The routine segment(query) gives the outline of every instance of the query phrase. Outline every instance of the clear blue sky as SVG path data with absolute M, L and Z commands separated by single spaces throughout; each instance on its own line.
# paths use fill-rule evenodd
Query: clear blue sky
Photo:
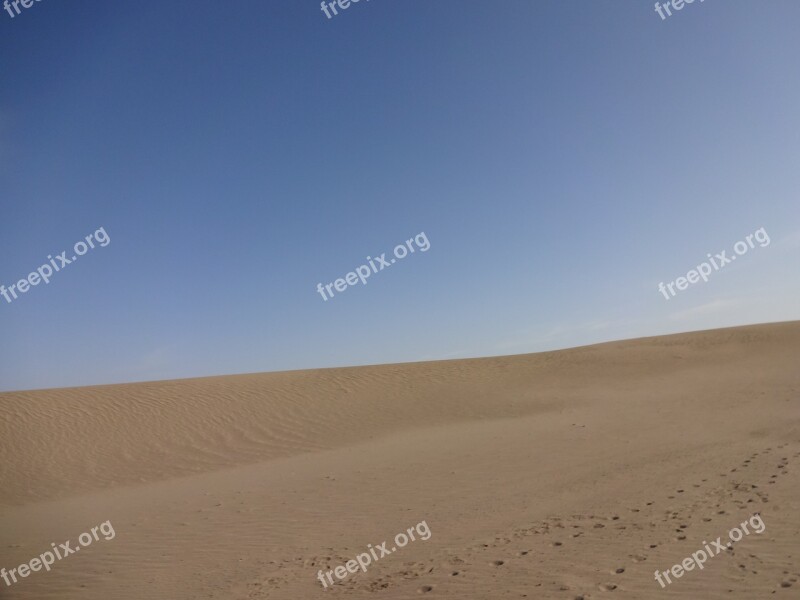
M 792 0 L 711 0 L 696 2 L 662 22 L 649 1 L 363 0 L 328 20 L 316 0 L 265 1 L 75 2 L 41 0 L 14 18 L 0 11 L 0 285 L 15 283 L 102 225 L 111 239 L 9 304 L 0 297 L 0 389 L 7 390 L 531 352 L 609 340 L 749 323 L 798 319 L 800 232 L 800 35 L 800 4 Z M 772 240 L 668 301 L 656 289 L 763 226 Z M 316 290 L 423 230 L 432 244 L 325 303 Z

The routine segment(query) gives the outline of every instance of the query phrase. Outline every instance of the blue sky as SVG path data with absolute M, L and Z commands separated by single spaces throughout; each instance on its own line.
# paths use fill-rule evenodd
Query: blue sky
M 163 2 L 40 1 L 13 18 L 0 11 L 0 283 L 7 287 L 102 226 L 111 239 L 9 304 L 0 296 L 0 390 L 16 390 L 237 373 L 525 353 L 610 340 L 743 324 L 798 319 L 800 232 L 800 70 L 799 4 L 789 0 L 695 2 L 662 22 L 649 1 L 363 0 L 327 20 L 317 1 Z M 763 226 L 772 240 L 668 301 L 656 289 Z M 315 290 L 424 230 L 432 245 L 325 302 Z

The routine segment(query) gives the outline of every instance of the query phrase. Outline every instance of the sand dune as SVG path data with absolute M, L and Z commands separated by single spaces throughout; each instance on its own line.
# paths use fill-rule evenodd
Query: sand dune
M 0 598 L 302 599 L 332 597 L 492 599 L 499 598 L 796 598 L 800 587 L 800 321 L 649 338 L 522 356 L 249 375 L 0 394 L 0 567 L 12 568 L 108 519 L 117 536 L 97 542 L 9 587 L 0 579 Z M 653 577 L 759 512 L 766 527 L 662 589 Z M 411 543 L 325 590 L 317 579 L 318 569 L 327 571 L 424 520 L 432 537 Z

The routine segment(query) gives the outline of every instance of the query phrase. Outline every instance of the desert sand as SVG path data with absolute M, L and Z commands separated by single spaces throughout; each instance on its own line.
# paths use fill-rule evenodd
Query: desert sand
M 614 598 L 760 599 L 800 597 L 800 321 L 639 339 L 551 352 L 492 358 L 273 373 L 0 394 L 0 567 L 12 569 L 45 551 L 110 519 L 116 537 L 99 541 L 9 586 L 0 579 L 0 599 L 176 600 L 183 599 L 443 598 L 464 600 Z M 430 539 L 413 542 L 325 590 L 316 572 L 331 569 L 424 520 L 432 532 Z M 653 572 L 666 570 L 758 512 L 766 526 L 662 589 Z

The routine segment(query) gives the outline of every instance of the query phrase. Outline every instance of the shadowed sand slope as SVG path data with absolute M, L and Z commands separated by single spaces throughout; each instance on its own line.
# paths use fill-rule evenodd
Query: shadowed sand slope
M 800 323 L 792 322 L 641 339 L 539 354 L 494 358 L 265 374 L 0 394 L 0 567 L 12 568 L 110 518 L 117 537 L 97 542 L 9 587 L 0 580 L 0 598 L 162 598 L 301 599 L 330 597 L 437 598 L 732 598 L 797 597 L 800 574 Z M 666 570 L 742 522 L 758 511 L 767 527 L 661 590 L 652 572 Z M 424 520 L 433 532 L 324 590 L 316 571 L 327 571 L 401 532 Z

